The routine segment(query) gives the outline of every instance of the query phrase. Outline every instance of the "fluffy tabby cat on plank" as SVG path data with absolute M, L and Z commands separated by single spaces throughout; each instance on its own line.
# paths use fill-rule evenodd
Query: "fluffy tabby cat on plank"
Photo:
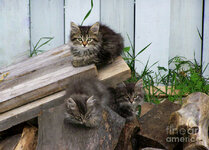
M 120 34 L 116 33 L 111 29 L 108 27 L 97 22 L 91 26 L 79 26 L 72 22 L 71 23 L 71 30 L 70 37 L 71 49 L 71 53 L 73 57 L 72 65 L 75 67 L 88 65 L 94 63 L 98 66 L 99 66 L 110 63 L 118 56 L 122 53 L 123 47 L 124 49 L 123 39 Z
M 110 101 L 110 107 L 114 110 L 120 115 L 125 118 L 129 121 L 133 120 L 138 113 L 139 108 L 137 107 L 140 105 L 144 103 L 144 98 L 145 92 L 143 88 L 143 81 L 142 79 L 134 83 L 125 83 L 123 82 L 119 84 L 116 88 L 109 88 L 109 89 L 111 92 L 113 97 L 113 101 Z
M 64 96 L 65 102 L 66 111 L 65 116 L 65 121 L 69 122 L 70 123 L 84 126 L 89 127 L 96 127 L 99 125 L 102 118 L 102 112 L 103 108 L 107 105 L 109 98 L 109 93 L 105 86 L 99 81 L 95 78 L 82 78 L 84 79 L 79 79 L 72 82 L 74 83 L 70 83 L 69 87 L 67 88 L 65 98 Z

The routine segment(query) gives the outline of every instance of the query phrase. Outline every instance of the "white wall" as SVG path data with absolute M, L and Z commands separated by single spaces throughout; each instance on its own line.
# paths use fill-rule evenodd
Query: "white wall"
M 128 39 L 127 34 L 129 35 L 132 45 L 134 42 L 134 0 L 101 0 L 101 21 L 102 23 L 107 25 L 116 31 L 116 32 L 121 33 L 125 41 L 125 46 L 130 46 L 130 43 Z
M 0 0 L 0 67 L 5 66 L 12 63 L 27 57 L 29 49 L 30 49 L 29 40 L 29 1 L 17 0 Z
M 136 26 L 135 24 L 136 30 L 136 35 L 135 39 L 136 53 L 143 49 L 145 46 L 152 42 L 152 44 L 141 54 L 136 58 L 141 62 L 136 62 L 137 71 L 140 72 L 143 70 L 146 63 L 148 59 L 150 59 L 149 63 L 150 65 L 149 66 L 158 61 L 160 62 L 158 64 L 151 68 L 156 71 L 158 65 L 163 66 L 166 68 L 168 67 L 169 50 L 169 46 L 170 24 L 170 0 L 136 0 Z
M 208 62 L 209 64 L 209 1 L 207 0 L 205 2 L 205 11 L 204 26 L 204 43 L 203 43 L 204 45 L 203 50 L 204 50 L 203 55 L 203 66 L 204 68 L 207 64 Z M 203 75 L 207 75 L 209 78 L 209 67 L 208 65 L 206 72 L 205 70 L 205 74 Z
M 31 46 L 36 44 L 41 37 L 54 37 L 54 39 L 49 43 L 41 48 L 41 49 L 46 50 L 48 50 L 56 47 L 60 45 L 64 44 L 64 10 L 63 8 L 64 4 L 64 0 L 31 0 L 30 6 L 31 14 Z
M 201 40 L 199 37 L 197 29 L 197 27 L 201 33 L 202 29 L 202 0 L 171 0 L 171 4 L 170 35 L 170 43 L 169 54 L 169 58 L 172 58 L 177 55 L 183 56 L 187 58 L 188 59 L 194 59 L 194 52 L 199 63 L 200 61 L 201 44 Z

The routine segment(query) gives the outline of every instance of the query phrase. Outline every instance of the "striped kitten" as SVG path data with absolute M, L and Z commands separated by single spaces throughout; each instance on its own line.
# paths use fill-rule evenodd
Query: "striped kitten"
M 82 79 L 76 80 L 72 83 L 70 83 L 69 87 L 66 91 L 66 94 L 64 98 L 65 100 L 66 111 L 65 116 L 65 121 L 69 122 L 70 123 L 84 126 L 89 127 L 97 127 L 100 123 L 102 116 L 102 111 L 109 99 L 109 93 L 106 88 L 101 82 L 94 78 L 84 78 Z
M 138 113 L 138 106 L 142 104 L 143 105 L 145 92 L 143 88 L 143 81 L 142 79 L 134 83 L 124 83 L 124 82 L 118 85 L 115 89 L 111 88 L 108 89 L 111 91 L 114 100 L 110 105 L 110 107 L 114 110 L 120 115 L 128 120 L 133 120 Z
M 77 26 L 75 23 L 71 22 L 71 31 L 70 35 L 71 51 L 73 58 L 73 59 L 72 63 L 74 67 L 83 66 L 94 63 L 98 66 L 109 63 L 111 63 L 114 59 L 115 58 L 120 55 L 122 51 L 124 46 L 123 43 L 123 39 L 120 34 L 115 33 L 115 32 L 108 27 L 97 22 L 91 26 Z

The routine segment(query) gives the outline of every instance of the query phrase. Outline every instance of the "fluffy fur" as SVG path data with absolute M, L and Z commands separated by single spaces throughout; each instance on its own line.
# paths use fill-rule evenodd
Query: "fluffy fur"
M 70 83 L 69 87 L 66 92 L 65 99 L 64 97 L 65 101 L 66 111 L 65 118 L 69 123 L 81 125 L 88 127 L 95 127 L 99 125 L 102 117 L 101 115 L 103 107 L 104 106 L 105 106 L 109 99 L 109 94 L 106 88 L 101 82 L 94 78 L 85 78 L 83 79 L 76 80 L 72 83 Z
M 82 66 L 94 63 L 98 66 L 100 66 L 104 64 L 111 63 L 114 59 L 115 58 L 121 54 L 124 46 L 123 43 L 123 39 L 120 34 L 115 33 L 113 30 L 108 27 L 97 22 L 91 26 L 77 26 L 75 23 L 71 22 L 71 31 L 70 35 L 71 51 L 73 58 L 72 64 L 76 67 L 81 66 Z
M 111 104 L 110 102 L 110 107 L 114 110 L 120 115 L 128 120 L 131 120 L 135 118 L 135 117 L 138 113 L 138 106 L 142 104 L 144 101 L 144 95 L 145 93 L 143 87 L 143 81 L 141 80 L 137 81 L 139 82 L 133 83 L 122 83 L 118 85 L 115 89 L 111 88 L 108 89 L 111 91 L 114 100 Z

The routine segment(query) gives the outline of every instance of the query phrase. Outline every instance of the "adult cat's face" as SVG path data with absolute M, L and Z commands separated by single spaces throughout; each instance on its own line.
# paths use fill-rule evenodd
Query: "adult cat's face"
M 71 41 L 74 46 L 78 46 L 78 47 L 86 49 L 93 46 L 97 45 L 99 41 L 99 28 L 100 24 L 98 22 L 91 26 L 77 26 L 75 23 L 71 22 L 71 30 L 70 39 Z
M 97 110 L 95 103 L 96 103 L 96 99 L 93 96 L 89 97 L 82 95 L 75 95 L 65 100 L 66 102 L 67 118 L 69 122 L 76 124 L 84 125 L 88 127 L 94 127 L 98 125 L 99 123 L 99 119 L 98 115 Z

